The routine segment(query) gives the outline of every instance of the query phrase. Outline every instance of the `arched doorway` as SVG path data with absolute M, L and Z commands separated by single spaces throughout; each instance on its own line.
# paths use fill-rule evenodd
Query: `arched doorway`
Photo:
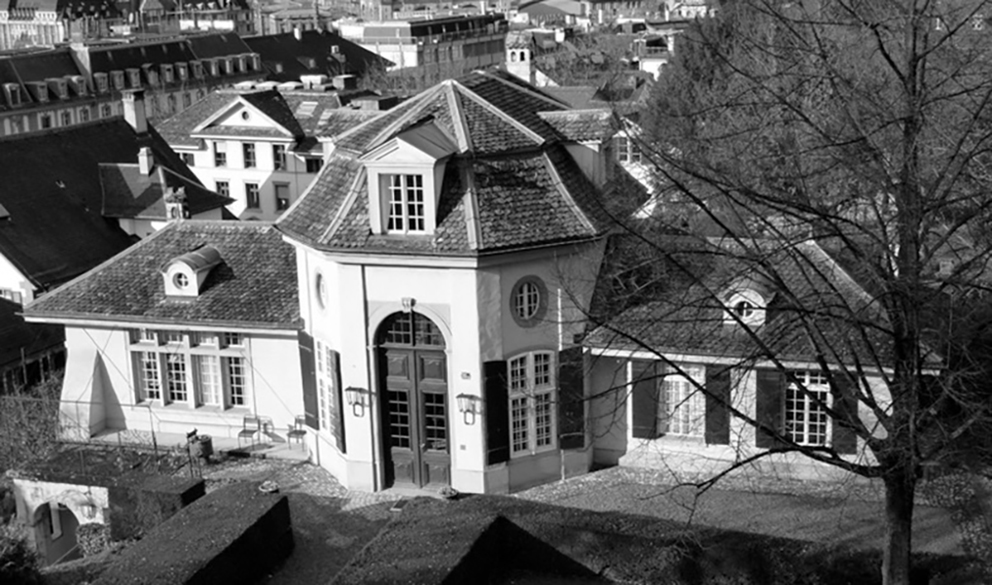
M 447 388 L 447 369 L 444 338 L 436 324 L 421 314 L 410 312 L 390 314 L 380 326 L 376 338 L 378 350 L 380 405 L 386 486 L 403 485 L 417 487 L 450 485 L 450 457 Z
M 71 510 L 64 505 L 53 501 L 42 505 L 37 508 L 34 515 L 35 537 L 36 548 L 41 556 L 44 564 L 48 565 L 76 559 L 82 556 L 77 546 L 76 530 L 79 525 L 78 520 Z

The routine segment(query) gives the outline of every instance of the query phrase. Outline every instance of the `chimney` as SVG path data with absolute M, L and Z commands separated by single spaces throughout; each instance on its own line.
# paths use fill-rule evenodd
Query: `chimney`
M 143 146 L 139 149 L 138 156 L 138 164 L 141 175 L 146 176 L 150 175 L 154 167 L 154 157 L 151 148 L 147 146 Z
M 301 27 L 297 26 L 293 28 L 293 34 L 295 38 L 298 42 L 302 40 L 302 32 Z
M 124 118 L 134 129 L 139 136 L 145 136 L 148 132 L 148 127 L 145 108 L 144 97 L 144 90 L 140 89 L 132 89 L 130 90 L 125 90 L 123 97 Z
M 174 221 L 189 218 L 189 212 L 187 204 L 187 199 L 185 191 L 185 187 L 180 187 L 175 189 L 169 188 L 165 197 L 166 214 L 169 221 Z

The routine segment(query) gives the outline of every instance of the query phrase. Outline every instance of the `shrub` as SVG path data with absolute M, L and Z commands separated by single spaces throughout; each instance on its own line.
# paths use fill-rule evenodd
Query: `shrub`
M 107 550 L 110 546 L 110 530 L 107 525 L 100 523 L 87 523 L 78 527 L 76 533 L 77 541 L 80 549 L 84 557 L 90 557 L 101 553 Z
M 7 585 L 33 585 L 42 583 L 39 569 L 38 558 L 31 549 L 27 541 L 11 527 L 0 527 L 0 583 Z

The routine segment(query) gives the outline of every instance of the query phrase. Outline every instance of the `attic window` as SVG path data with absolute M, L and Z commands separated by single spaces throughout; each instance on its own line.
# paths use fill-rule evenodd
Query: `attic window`
M 756 307 L 750 302 L 746 300 L 740 300 L 734 305 L 733 310 L 736 315 L 743 320 L 751 319 L 755 313 Z
M 166 264 L 163 271 L 165 294 L 172 297 L 197 297 L 202 291 L 204 283 L 213 268 L 220 264 L 222 260 L 220 253 L 216 248 L 206 245 L 173 259 Z
M 743 325 L 751 327 L 761 326 L 765 320 L 765 308 L 767 307 L 769 294 L 765 294 L 756 287 L 742 286 L 737 286 L 725 295 L 725 305 L 726 309 L 725 322 L 729 325 Z
M 389 203 L 387 225 L 387 231 L 391 233 L 423 233 L 425 229 L 424 183 L 422 175 L 384 175 L 389 195 Z

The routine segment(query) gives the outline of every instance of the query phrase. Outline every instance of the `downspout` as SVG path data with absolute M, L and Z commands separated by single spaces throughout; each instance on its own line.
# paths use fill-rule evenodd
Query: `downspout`
M 373 491 L 379 491 L 379 475 L 380 471 L 376 455 L 380 446 L 376 440 L 376 416 L 378 412 L 378 407 L 376 397 L 378 393 L 373 391 L 375 378 L 373 372 L 375 364 L 376 353 L 373 341 L 369 337 L 369 318 L 367 288 L 366 266 L 362 264 L 361 271 L 362 304 L 365 344 L 367 350 L 368 366 L 366 370 L 367 376 L 369 403 L 368 414 L 369 418 L 370 440 L 373 476 Z

